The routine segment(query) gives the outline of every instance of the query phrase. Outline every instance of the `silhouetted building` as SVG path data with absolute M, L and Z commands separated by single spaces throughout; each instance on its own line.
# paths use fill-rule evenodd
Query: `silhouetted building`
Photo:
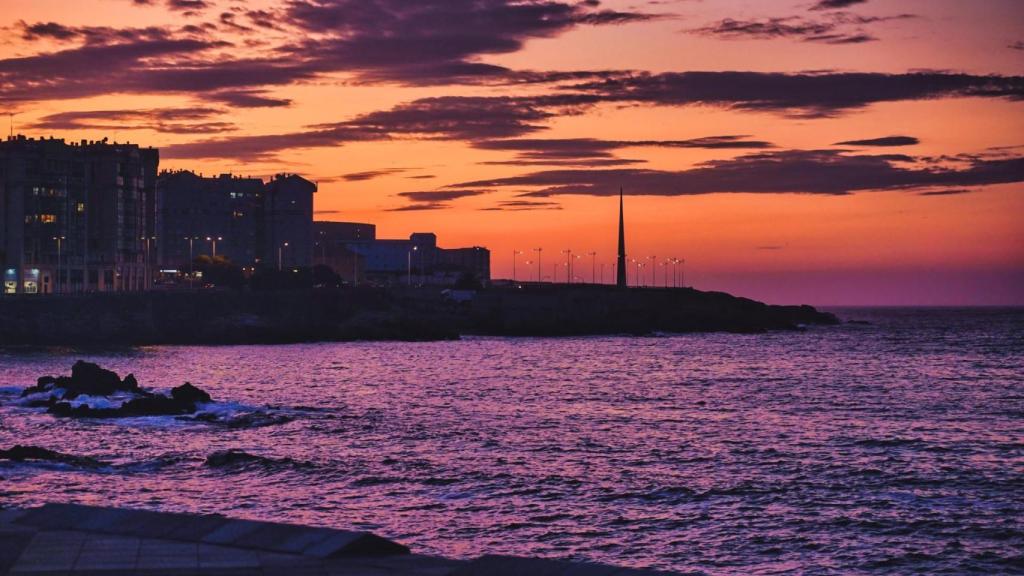
M 314 264 L 329 266 L 345 282 L 356 284 L 366 279 L 365 258 L 348 247 L 348 243 L 371 241 L 376 239 L 376 225 L 364 223 L 316 221 L 313 225 L 314 241 Z
M 258 178 L 246 178 L 225 174 L 214 177 L 204 177 L 189 171 L 162 172 L 157 182 L 156 217 L 160 267 L 188 271 L 191 260 L 202 254 L 222 256 L 241 267 L 307 267 L 312 265 L 312 226 L 314 183 L 295 175 L 278 175 L 266 183 Z
M 105 140 L 68 143 L 61 139 L 33 139 L 18 135 L 0 143 L 0 258 L 2 264 L 4 293 L 35 293 L 144 290 L 150 285 L 148 248 L 154 234 L 153 197 L 159 159 L 157 150 L 130 144 L 109 143 Z
M 485 283 L 490 280 L 490 251 L 482 247 L 447 249 L 438 247 L 436 235 L 432 233 L 413 233 L 408 240 L 396 239 L 379 239 L 367 242 L 353 242 L 348 244 L 349 249 L 365 258 L 366 277 L 370 280 L 380 284 L 406 283 L 436 285 L 453 285 L 465 280 L 473 280 Z

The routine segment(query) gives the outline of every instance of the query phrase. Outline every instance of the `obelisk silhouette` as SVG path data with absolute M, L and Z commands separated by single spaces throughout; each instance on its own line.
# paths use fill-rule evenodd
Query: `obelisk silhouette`
M 619 288 L 627 288 L 627 271 L 624 224 L 623 191 L 620 186 L 619 226 L 618 233 L 617 275 L 616 284 Z

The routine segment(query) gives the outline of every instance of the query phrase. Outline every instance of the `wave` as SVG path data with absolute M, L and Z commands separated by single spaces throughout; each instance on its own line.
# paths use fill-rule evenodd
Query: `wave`
M 213 468 L 237 471 L 255 471 L 274 472 L 292 470 L 306 470 L 316 468 L 312 463 L 300 461 L 288 457 L 276 458 L 252 454 L 240 449 L 229 449 L 214 452 L 207 456 L 204 465 Z

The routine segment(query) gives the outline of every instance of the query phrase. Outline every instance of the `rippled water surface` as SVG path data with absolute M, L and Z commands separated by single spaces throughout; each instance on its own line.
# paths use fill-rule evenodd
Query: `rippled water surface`
M 1024 310 L 864 310 L 839 310 L 841 317 L 870 321 L 793 333 L 544 339 L 475 338 L 442 343 L 359 343 L 226 347 L 159 347 L 128 351 L 0 350 L 0 448 L 27 443 L 109 462 L 95 471 L 61 465 L 0 463 L 0 505 L 27 505 L 64 501 L 231 514 L 236 516 L 367 529 L 400 540 L 419 552 L 468 557 L 486 552 L 573 558 L 709 574 L 746 574 L 794 571 L 888 573 L 1024 572 Z M 291 420 L 264 426 L 212 424 L 163 418 L 95 421 L 62 419 L 17 404 L 19 391 L 43 374 L 65 374 L 78 357 L 137 376 L 142 385 L 163 391 L 188 380 L 211 393 L 222 411 L 271 413 Z M 208 455 L 232 448 L 255 458 L 207 460 Z

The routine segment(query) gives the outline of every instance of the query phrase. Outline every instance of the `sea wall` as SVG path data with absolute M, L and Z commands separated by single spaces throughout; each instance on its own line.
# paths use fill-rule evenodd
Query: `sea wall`
M 0 298 L 0 345 L 163 344 L 222 344 L 352 340 L 433 340 L 457 338 L 461 334 L 510 335 L 556 335 L 712 331 L 752 332 L 796 328 L 801 324 L 832 323 L 835 319 L 810 307 L 778 307 L 720 293 L 691 290 L 639 289 L 621 290 L 598 286 L 527 285 L 479 290 L 470 302 L 453 302 L 437 289 L 355 289 L 243 292 L 214 291 L 71 295 L 67 296 L 24 296 Z

